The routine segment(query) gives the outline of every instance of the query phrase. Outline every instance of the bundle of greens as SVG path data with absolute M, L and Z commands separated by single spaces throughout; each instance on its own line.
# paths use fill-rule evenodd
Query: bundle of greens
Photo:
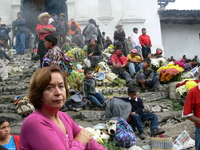
M 121 87 L 126 85 L 126 81 L 120 78 L 115 78 L 112 83 L 113 88 L 114 87 L 117 86 Z
M 77 71 L 72 71 L 71 75 L 67 77 L 67 81 L 70 87 L 70 89 L 73 89 L 77 91 L 81 91 L 82 89 L 82 81 L 84 78 L 85 77 L 83 73 L 75 72 Z
M 77 45 L 73 43 L 71 44 L 66 43 L 62 46 L 61 50 L 65 53 L 66 53 L 72 49 L 75 48 L 77 48 Z

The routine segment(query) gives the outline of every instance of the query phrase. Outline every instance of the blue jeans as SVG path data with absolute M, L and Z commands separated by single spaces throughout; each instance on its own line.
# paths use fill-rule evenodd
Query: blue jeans
M 129 67 L 129 73 L 132 77 L 133 75 L 133 74 L 137 72 L 142 68 L 143 64 L 141 63 L 136 63 L 138 64 L 134 63 L 130 63 L 128 67 Z
M 138 53 L 142 53 L 142 51 L 140 46 L 136 46 L 135 49 L 137 49 Z
M 150 129 L 152 131 L 156 129 L 158 129 L 158 119 L 156 114 L 150 113 L 145 113 L 145 112 L 141 114 L 136 114 L 132 116 L 131 117 L 131 122 L 134 123 L 132 124 L 136 126 L 138 131 L 141 132 L 143 132 L 144 128 L 143 129 L 143 124 L 142 122 L 147 120 L 151 120 L 151 124 Z
M 96 93 L 95 95 L 87 95 L 87 99 L 91 101 L 91 102 L 97 106 L 101 106 L 101 105 L 105 100 L 104 96 L 100 93 Z
M 15 46 L 17 54 L 21 54 L 24 53 L 25 47 L 25 34 L 23 33 L 16 33 L 16 45 Z
M 196 150 L 200 150 L 200 127 L 197 127 L 196 125 L 195 136 L 195 146 Z

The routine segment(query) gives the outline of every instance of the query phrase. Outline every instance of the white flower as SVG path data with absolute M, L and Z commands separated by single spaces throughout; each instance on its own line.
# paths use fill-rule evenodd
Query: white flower
M 185 86 L 184 84 L 183 86 L 181 86 L 177 88 L 176 87 L 176 92 L 180 94 L 180 95 L 184 95 L 183 94 L 188 92 L 188 91 Z

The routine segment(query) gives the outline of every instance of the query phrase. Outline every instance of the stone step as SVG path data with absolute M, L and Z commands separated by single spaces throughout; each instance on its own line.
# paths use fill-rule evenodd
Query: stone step
M 0 113 L 17 113 L 16 105 L 13 103 L 10 103 L 6 104 L 0 104 Z
M 12 95 L 16 96 L 24 94 L 26 95 L 28 92 L 29 84 L 23 84 L 19 85 L 15 85 L 11 86 L 11 85 L 3 87 L 0 87 L 0 96 L 5 95 Z

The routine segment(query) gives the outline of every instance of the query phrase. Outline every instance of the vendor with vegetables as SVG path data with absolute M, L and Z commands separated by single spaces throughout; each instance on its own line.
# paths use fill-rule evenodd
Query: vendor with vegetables
M 28 95 L 32 104 L 35 107 L 36 111 L 29 115 L 23 122 L 20 135 L 20 142 L 21 150 L 82 150 L 105 150 L 105 148 L 94 140 L 91 134 L 85 128 L 81 128 L 72 120 L 68 114 L 59 111 L 63 106 L 65 104 L 68 93 L 68 86 L 65 75 L 58 66 L 51 66 L 49 67 L 41 68 L 34 73 L 30 81 L 29 91 Z
M 114 73 L 120 77 L 126 80 L 126 83 L 129 87 L 129 85 L 133 84 L 133 81 L 130 75 L 126 70 L 125 68 L 126 68 L 127 63 L 127 59 L 123 54 L 123 53 L 122 49 L 118 49 L 118 52 L 117 53 L 112 55 L 111 59 L 113 66 L 113 73 Z
M 130 53 L 127 57 L 129 72 L 129 75 L 130 73 L 131 77 L 134 77 L 134 74 L 139 71 L 142 67 L 142 65 L 143 57 L 141 53 L 138 53 L 137 49 L 132 49 L 131 51 L 131 55 Z
M 91 61 L 91 65 L 92 67 L 96 67 L 97 63 L 98 64 L 102 57 L 102 54 L 101 49 L 99 43 L 98 45 L 94 39 L 90 39 L 88 46 L 88 50 L 87 51 L 89 60 Z

